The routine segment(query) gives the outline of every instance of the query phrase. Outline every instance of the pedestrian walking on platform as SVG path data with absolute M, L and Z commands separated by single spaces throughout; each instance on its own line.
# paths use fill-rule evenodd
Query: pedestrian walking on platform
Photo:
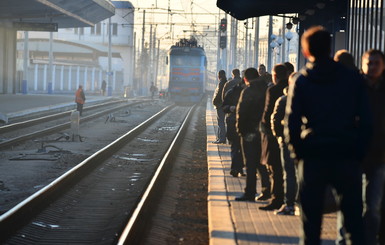
M 86 100 L 82 85 L 79 85 L 79 86 L 75 94 L 75 101 L 77 105 L 77 111 L 79 111 L 79 115 L 82 116 L 83 106 Z
M 364 163 L 366 204 L 364 215 L 364 219 L 366 239 L 365 245 L 378 245 L 380 233 L 385 234 L 385 226 L 381 228 L 381 209 L 384 209 L 385 201 L 385 112 L 384 108 L 385 102 L 385 56 L 381 51 L 372 49 L 365 52 L 362 58 L 362 71 L 366 79 L 371 109 L 374 119 L 373 126 L 373 137 L 370 146 L 369 151 Z
M 357 72 L 347 68 L 341 64 L 334 61 L 329 56 L 331 49 L 331 34 L 319 25 L 308 29 L 301 37 L 302 52 L 309 61 L 290 87 L 287 101 L 285 127 L 285 136 L 298 164 L 299 176 L 299 192 L 302 226 L 302 233 L 300 244 L 320 244 L 320 238 L 324 204 L 325 191 L 328 185 L 334 187 L 341 202 L 340 206 L 344 219 L 344 225 L 347 234 L 345 242 L 353 244 L 365 244 L 362 214 L 363 207 L 362 198 L 362 161 L 369 143 L 372 123 L 365 83 L 362 76 Z
M 223 90 L 224 86 L 227 81 L 226 74 L 224 70 L 220 70 L 218 73 L 218 78 L 219 82 L 216 88 L 214 93 L 212 102 L 216 110 L 217 114 L 218 128 L 216 137 L 217 137 L 216 141 L 212 142 L 215 143 L 219 144 L 223 143 L 226 143 L 226 137 L 225 118 L 225 114 L 222 108 L 223 98 L 222 99 Z
M 235 198 L 236 201 L 255 201 L 256 189 L 256 176 L 257 168 L 260 173 L 265 171 L 264 175 L 267 175 L 267 170 L 265 166 L 260 164 L 261 154 L 261 140 L 258 128 L 259 123 L 262 117 L 267 86 L 265 82 L 261 79 L 259 79 L 258 71 L 254 68 L 249 68 L 245 70 L 244 79 L 246 87 L 242 92 L 236 109 L 236 127 L 241 139 L 241 146 L 244 162 L 246 166 L 246 187 L 243 195 Z M 261 179 L 262 184 L 262 188 L 266 188 L 270 189 L 269 183 L 264 183 L 269 179 Z

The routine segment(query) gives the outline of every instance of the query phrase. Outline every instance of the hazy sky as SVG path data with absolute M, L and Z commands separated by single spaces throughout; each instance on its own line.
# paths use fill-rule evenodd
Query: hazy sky
M 134 6 L 136 10 L 135 15 L 135 30 L 137 34 L 137 38 L 141 38 L 143 18 L 143 10 L 146 9 L 146 23 L 157 23 L 157 38 L 160 39 L 163 45 L 169 45 L 183 37 L 189 37 L 193 29 L 192 24 L 196 25 L 194 29 L 200 31 L 204 27 L 210 26 L 214 30 L 218 22 L 219 11 L 222 17 L 224 16 L 224 12 L 219 10 L 219 9 L 216 5 L 216 0 L 132 0 L 131 2 Z M 148 33 L 150 29 L 150 25 L 146 25 L 146 32 Z M 171 11 L 169 15 L 168 10 L 169 7 Z M 154 24 L 152 28 L 156 28 Z

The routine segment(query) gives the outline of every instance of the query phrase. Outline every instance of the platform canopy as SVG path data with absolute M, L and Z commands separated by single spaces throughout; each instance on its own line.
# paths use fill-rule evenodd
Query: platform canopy
M 25 22 L 27 27 L 30 22 L 32 27 L 39 22 L 43 28 L 45 24 L 57 24 L 58 28 L 83 27 L 91 26 L 115 14 L 115 7 L 110 1 L 106 0 L 0 0 L 0 22 L 6 22 L 21 23 L 21 27 Z
M 217 0 L 217 6 L 221 9 L 235 18 L 239 20 L 242 20 L 253 17 L 257 17 L 267 15 L 274 15 L 292 13 L 304 13 L 308 10 L 314 8 L 318 5 L 320 7 L 324 6 L 329 1 L 323 0 Z

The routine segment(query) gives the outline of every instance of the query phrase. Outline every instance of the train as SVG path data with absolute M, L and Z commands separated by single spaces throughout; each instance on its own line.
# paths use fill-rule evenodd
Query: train
M 167 66 L 168 94 L 170 100 L 176 103 L 195 103 L 200 101 L 206 90 L 207 70 L 207 58 L 203 47 L 199 46 L 195 38 L 191 37 L 190 39 L 182 39 L 174 45 L 171 46 L 167 54 L 166 62 Z

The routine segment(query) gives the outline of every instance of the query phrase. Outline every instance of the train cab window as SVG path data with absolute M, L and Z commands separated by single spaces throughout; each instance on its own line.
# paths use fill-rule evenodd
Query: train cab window
M 201 57 L 187 56 L 174 56 L 172 57 L 171 58 L 171 62 L 170 60 L 171 65 L 178 66 L 200 66 L 201 63 L 200 58 Z

